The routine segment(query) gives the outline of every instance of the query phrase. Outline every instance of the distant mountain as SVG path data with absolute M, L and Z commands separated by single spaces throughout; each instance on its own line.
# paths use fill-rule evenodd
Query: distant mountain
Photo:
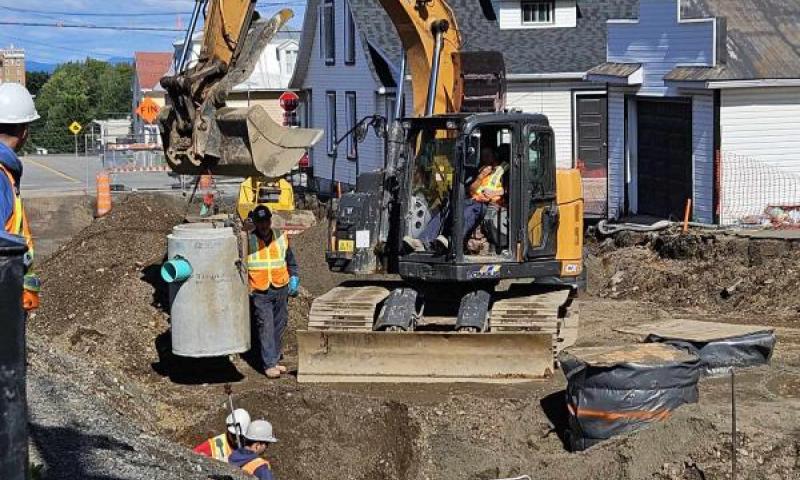
M 26 61 L 26 70 L 29 72 L 43 72 L 51 74 L 54 72 L 57 66 L 56 64 L 46 63 L 31 61 Z

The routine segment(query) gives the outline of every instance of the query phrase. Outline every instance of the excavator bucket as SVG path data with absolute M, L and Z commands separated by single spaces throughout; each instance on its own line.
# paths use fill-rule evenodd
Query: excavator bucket
M 375 382 L 436 383 L 460 382 L 495 383 L 516 383 L 549 377 L 553 370 L 553 334 L 524 332 L 470 334 L 431 332 L 412 332 L 316 331 L 297 331 L 299 363 L 298 382 L 349 383 Z
M 167 164 L 178 174 L 194 175 L 208 173 L 226 176 L 248 176 L 259 175 L 274 179 L 286 174 L 295 167 L 307 149 L 312 147 L 322 136 L 322 130 L 285 127 L 275 122 L 260 105 L 243 108 L 231 108 L 224 105 L 228 95 L 235 86 L 249 79 L 266 45 L 294 14 L 289 10 L 282 10 L 267 21 L 254 21 L 253 2 L 238 1 L 233 3 L 220 3 L 213 9 L 204 35 L 216 35 L 205 40 L 198 62 L 187 70 L 162 78 L 161 83 L 167 92 L 167 104 L 158 116 Z M 234 33 L 225 29 L 232 24 L 242 26 L 234 42 L 230 36 Z

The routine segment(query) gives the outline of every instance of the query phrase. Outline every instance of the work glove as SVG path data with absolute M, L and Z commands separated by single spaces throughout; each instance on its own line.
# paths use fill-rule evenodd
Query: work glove
M 300 279 L 296 276 L 291 276 L 289 281 L 288 290 L 288 294 L 291 296 L 297 296 L 299 292 Z
M 39 293 L 41 286 L 40 280 L 36 274 L 32 273 L 29 273 L 24 276 L 23 295 L 22 300 L 24 311 L 31 311 L 37 309 L 40 303 L 39 298 Z

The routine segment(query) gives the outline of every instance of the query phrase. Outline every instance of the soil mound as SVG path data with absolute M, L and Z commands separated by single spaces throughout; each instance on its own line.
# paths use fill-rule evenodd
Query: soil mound
M 790 294 L 800 286 L 800 242 L 776 240 L 757 240 L 722 234 L 625 234 L 601 241 L 589 242 L 590 255 L 587 261 L 590 291 L 602 297 L 650 301 L 664 307 L 694 309 L 734 315 L 755 313 L 790 318 L 800 314 L 800 297 Z

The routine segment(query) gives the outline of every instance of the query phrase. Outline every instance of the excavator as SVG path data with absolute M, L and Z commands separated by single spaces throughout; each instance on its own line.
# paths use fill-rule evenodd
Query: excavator
M 307 330 L 297 331 L 299 382 L 471 382 L 510 383 L 551 376 L 556 353 L 576 340 L 578 324 L 576 294 L 583 281 L 583 202 L 580 175 L 576 169 L 556 169 L 553 129 L 544 115 L 505 110 L 505 67 L 501 52 L 462 52 L 463 43 L 455 14 L 444 0 L 379 0 L 395 26 L 405 52 L 401 80 L 410 69 L 414 116 L 396 120 L 384 128 L 387 150 L 383 169 L 359 175 L 354 191 L 342 195 L 330 220 L 326 260 L 331 270 L 355 275 L 354 279 L 313 300 Z M 483 166 L 483 151 L 491 150 L 505 168 L 503 198 L 487 209 L 475 230 L 464 233 L 470 197 L 469 184 Z M 434 222 L 435 232 L 449 240 L 442 249 L 407 249 L 404 239 L 420 237 Z M 360 276 L 379 273 L 394 274 L 399 280 L 378 281 Z
M 181 54 L 175 65 L 174 74 L 163 77 L 160 82 L 166 91 L 166 105 L 159 114 L 158 121 L 167 163 L 174 173 L 187 175 L 254 176 L 276 179 L 290 172 L 309 148 L 320 140 L 322 130 L 284 127 L 275 122 L 261 105 L 238 108 L 226 107 L 226 99 L 232 88 L 250 77 L 265 47 L 274 36 L 293 16 L 292 10 L 284 9 L 268 20 L 261 20 L 255 8 L 257 0 L 196 0 Z M 191 49 L 191 40 L 201 15 L 205 17 L 202 43 L 198 59 L 192 66 L 188 66 Z

